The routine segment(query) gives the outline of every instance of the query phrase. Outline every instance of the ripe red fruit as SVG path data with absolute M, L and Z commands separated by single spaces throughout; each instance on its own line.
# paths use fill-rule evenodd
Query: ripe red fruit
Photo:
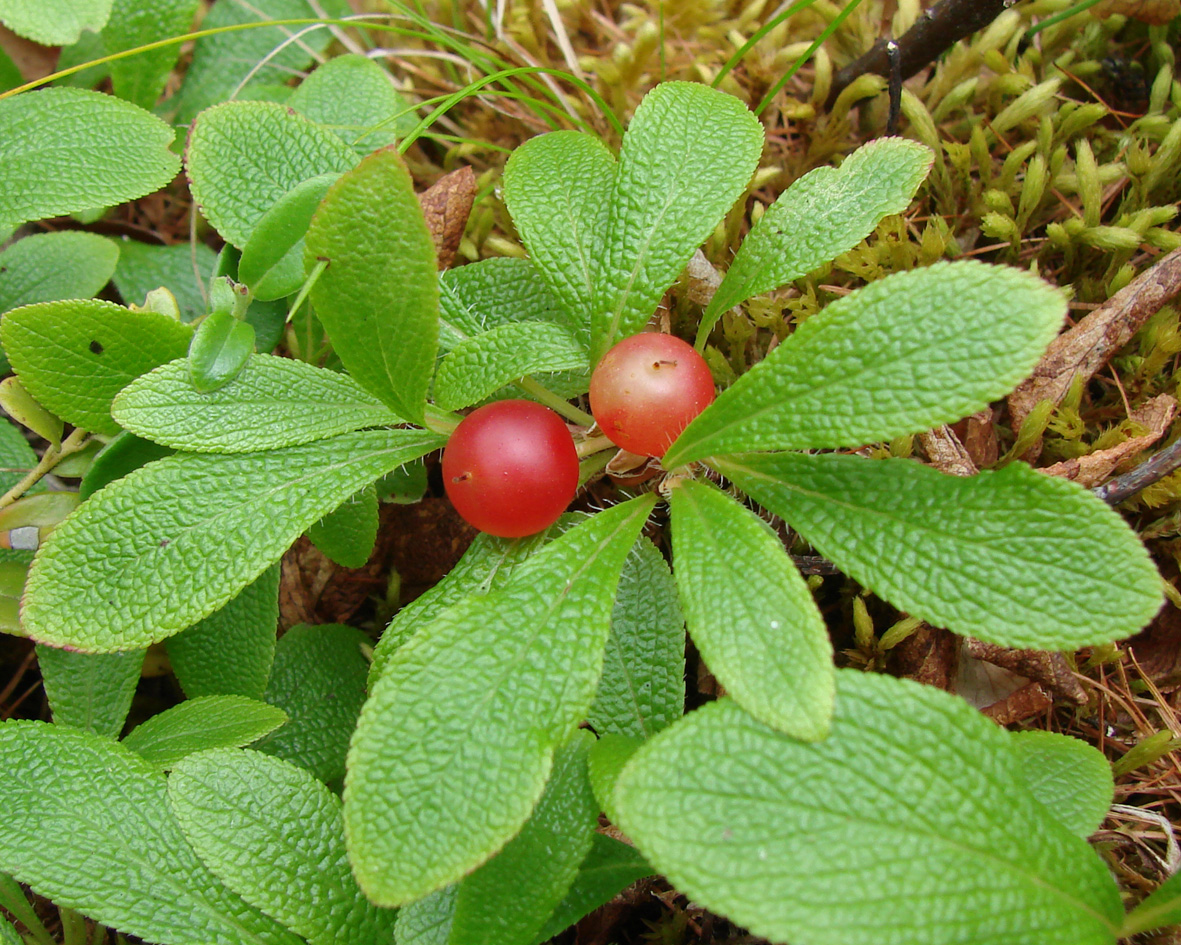
M 548 528 L 565 510 L 578 490 L 579 462 L 572 436 L 560 417 L 550 409 L 528 400 L 503 400 L 486 405 L 470 413 L 453 432 L 443 453 L 442 471 L 446 493 L 459 514 L 477 529 L 501 537 L 522 537 Z
M 687 342 L 667 334 L 641 333 L 622 340 L 609 350 L 592 373 L 589 393 L 591 410 L 602 432 L 615 444 L 633 453 L 661 457 L 686 426 L 715 399 L 713 378 L 703 358 Z

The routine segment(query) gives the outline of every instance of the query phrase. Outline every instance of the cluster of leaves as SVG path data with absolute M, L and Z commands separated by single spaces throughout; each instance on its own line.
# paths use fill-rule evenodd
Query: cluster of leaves
M 135 309 L 83 298 L 36 301 L 7 313 L 0 330 L 30 417 L 69 425 L 113 439 L 82 481 L 83 502 L 45 541 L 28 577 L 19 629 L 38 641 L 57 723 L 0 727 L 1 805 L 16 822 L 0 839 L 0 867 L 60 904 L 153 942 L 368 940 L 529 943 L 546 939 L 635 878 L 656 869 L 697 900 L 772 938 L 824 941 L 1101 943 L 1169 917 L 1169 904 L 1123 917 L 1117 888 L 1086 841 L 1111 801 L 1110 769 L 1099 755 L 1070 739 L 1008 735 L 949 695 L 890 678 L 835 670 L 822 618 L 779 540 L 720 480 L 789 522 L 820 552 L 902 609 L 956 631 L 1009 645 L 1067 649 L 1134 633 L 1159 606 L 1159 577 L 1128 527 L 1083 489 L 1015 464 L 972 479 L 954 479 L 912 462 L 830 453 L 954 420 L 1005 394 L 1032 368 L 1063 320 L 1063 297 L 1029 274 L 970 262 L 945 263 L 879 280 L 817 314 L 724 392 L 665 455 L 675 574 L 639 533 L 658 497 L 649 492 L 522 542 L 481 537 L 443 583 L 394 618 L 366 669 L 359 633 L 344 627 L 298 628 L 274 645 L 278 557 L 307 530 L 334 557 L 363 561 L 376 529 L 376 481 L 443 444 L 458 411 L 515 385 L 559 405 L 584 393 L 588 371 L 613 341 L 640 330 L 696 249 L 746 189 L 762 151 L 762 127 L 736 99 L 692 84 L 659 86 L 636 111 L 617 158 L 594 137 L 563 131 L 518 148 L 505 170 L 505 198 L 530 258 L 487 261 L 435 276 L 435 250 L 398 149 L 336 135 L 332 121 L 264 102 L 221 103 L 196 114 L 184 164 L 195 197 L 226 244 L 212 310 L 195 334 L 166 295 Z M 796 181 L 751 230 L 701 320 L 699 347 L 723 313 L 852 249 L 887 215 L 905 210 L 932 158 L 914 142 L 886 138 Z M 161 187 L 176 170 L 167 127 L 136 106 L 80 90 L 59 90 L 0 102 L 19 140 L 1 151 L 47 155 L 123 128 L 119 160 L 92 154 L 107 190 L 38 187 L 33 164 L 7 163 L 0 184 L 0 225 L 127 199 Z M 145 646 L 163 640 L 190 700 L 116 740 Z M 345 373 L 265 354 L 305 296 Z M 684 625 L 730 696 L 681 720 Z M 834 850 L 842 883 L 890 902 L 831 896 Z M 594 832 L 600 809 L 630 837 L 635 849 Z M 358 121 L 367 133 L 397 111 L 387 101 Z M 324 713 L 309 680 L 341 698 L 339 715 Z M 954 916 L 929 908 L 932 888 L 956 899 Z M 343 804 L 325 785 L 340 781 L 351 736 Z M 343 56 L 315 72 L 369 67 Z

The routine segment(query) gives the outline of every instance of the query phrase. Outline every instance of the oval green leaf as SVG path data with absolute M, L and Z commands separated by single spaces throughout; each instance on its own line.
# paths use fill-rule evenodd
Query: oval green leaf
M 498 591 L 466 599 L 441 614 L 392 655 L 365 706 L 351 745 L 345 792 L 345 819 L 351 859 L 361 886 L 373 901 L 393 906 L 412 901 L 455 881 L 488 859 L 521 829 L 534 807 L 549 776 L 555 749 L 568 739 L 589 708 L 601 670 L 614 593 L 622 565 L 655 501 L 650 495 L 614 507 L 569 530 L 522 564 Z
M 38 641 L 99 653 L 145 646 L 179 632 L 220 607 L 276 560 L 306 528 L 367 483 L 441 445 L 441 437 L 418 430 L 354 433 L 301 447 L 235 456 L 183 454 L 165 458 L 133 472 L 95 495 L 53 532 L 39 550 L 26 587 L 22 619 L 26 632 Z
M 1030 795 L 1006 733 L 957 697 L 907 680 L 847 670 L 838 673 L 836 713 L 828 740 L 803 743 L 760 724 L 728 699 L 710 704 L 654 738 L 637 752 L 616 783 L 614 798 L 620 825 L 645 855 L 683 894 L 772 940 L 837 945 L 1112 945 L 1123 912 L 1118 889 L 1101 859 L 1082 839 L 1070 833 Z
M 54 723 L 90 731 L 103 736 L 118 737 L 124 726 L 141 674 L 145 653 L 143 649 L 107 654 L 79 653 L 38 644 L 36 648 L 38 664 Z
M 194 389 L 199 393 L 206 394 L 226 386 L 239 374 L 254 351 L 255 332 L 251 325 L 236 318 L 228 311 L 214 311 L 204 318 L 193 335 L 188 354 L 189 375 Z
M 83 231 L 61 231 L 31 235 L 16 241 L 0 253 L 0 312 L 33 303 L 92 297 L 102 290 L 114 274 L 120 254 L 118 243 L 101 236 Z
M 1060 328 L 1066 311 L 1065 295 L 1042 280 L 1018 269 L 962 260 L 890 275 L 837 301 L 809 319 L 690 423 L 662 460 L 667 467 L 737 451 L 850 447 L 922 431 L 963 417 L 1011 391 L 1031 371 Z
M 1047 809 L 1072 832 L 1085 839 L 1098 830 L 1109 812 L 1114 797 L 1114 783 L 1111 765 L 1100 751 L 1079 739 L 1053 732 L 1033 730 L 1012 732 L 1014 750 L 1019 756 L 1021 769 L 1028 787 Z
M 1074 482 L 1040 474 L 1021 462 L 968 478 L 947 475 L 908 459 L 871 460 L 852 455 L 783 453 L 734 455 L 716 463 L 719 470 L 765 507 L 782 517 L 825 557 L 901 610 L 955 632 L 1011 647 L 1066 651 L 1107 642 L 1138 632 L 1156 613 L 1162 601 L 1161 578 L 1142 544 L 1120 515 Z
M 316 213 L 306 239 L 306 266 L 322 261 L 328 265 L 309 295 L 342 363 L 356 381 L 405 418 L 422 422 L 430 378 L 434 370 L 438 333 L 438 293 L 435 249 L 405 164 L 395 149 L 383 149 L 364 159 L 361 164 L 334 185 Z
M 235 695 L 216 695 L 187 700 L 150 718 L 133 729 L 123 740 L 123 745 L 134 751 L 149 764 L 161 770 L 169 769 L 191 754 L 216 748 L 235 748 L 247 745 L 284 724 L 288 718 L 283 711 L 265 703 Z

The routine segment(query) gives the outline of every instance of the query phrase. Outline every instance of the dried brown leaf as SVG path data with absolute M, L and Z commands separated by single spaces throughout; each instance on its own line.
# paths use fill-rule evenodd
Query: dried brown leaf
M 965 643 L 965 653 L 972 658 L 1001 668 L 1028 680 L 1040 683 L 1058 697 L 1080 705 L 1088 701 L 1086 692 L 1062 653 L 1023 649 L 1011 649 L 969 638 Z
M 971 476 L 978 472 L 978 468 L 962 442 L 948 426 L 945 425 L 919 435 L 919 442 L 931 465 L 943 472 L 957 476 Z
M 948 691 L 952 690 L 957 668 L 959 648 L 959 639 L 947 630 L 923 624 L 890 651 L 890 670 L 900 675 Z
M 1131 438 L 1111 448 L 1096 451 L 1088 455 L 1060 462 L 1040 469 L 1043 473 L 1072 480 L 1090 488 L 1098 485 L 1108 478 L 1122 462 L 1138 454 L 1161 438 L 1174 421 L 1178 411 L 1177 401 L 1169 394 L 1161 394 L 1130 414 L 1130 418 L 1148 429 L 1149 433 Z
M 1115 15 L 1122 15 L 1131 17 L 1153 25 L 1165 25 L 1181 14 L 1181 0 L 1103 0 L 1091 9 L 1094 15 L 1103 18 Z
M 1040 683 L 1032 682 L 996 703 L 981 708 L 982 713 L 1001 725 L 1009 725 L 1041 715 L 1054 704 L 1052 697 Z
M 473 204 L 476 192 L 475 175 L 471 168 L 466 166 L 443 177 L 418 197 L 436 249 L 438 270 L 446 269 L 451 263 L 462 239 Z
M 995 421 L 995 413 L 991 407 L 987 407 L 957 424 L 957 435 L 974 463 L 980 468 L 988 468 L 996 463 L 1000 454 Z
M 1181 248 L 1163 257 L 1100 307 L 1086 316 L 1076 325 L 1056 338 L 1029 379 L 1023 382 L 1008 399 L 1013 429 L 1017 428 L 1039 402 L 1049 400 L 1056 404 L 1061 402 L 1076 375 L 1086 380 L 1093 376 L 1135 333 L 1155 313 L 1181 290 Z

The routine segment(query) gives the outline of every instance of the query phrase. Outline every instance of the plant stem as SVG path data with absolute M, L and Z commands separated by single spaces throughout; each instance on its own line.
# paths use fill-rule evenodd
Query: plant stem
M 290 323 L 295 313 L 319 278 L 328 266 L 328 260 L 320 259 L 308 274 L 287 314 L 286 321 Z
M 76 429 L 63 441 L 60 447 L 49 446 L 36 466 L 7 492 L 0 499 L 0 509 L 5 508 L 21 496 L 42 477 L 53 469 L 62 459 L 78 451 L 84 446 L 89 434 L 86 430 Z
M 522 377 L 515 382 L 517 386 L 533 397 L 538 401 L 573 422 L 583 426 L 592 426 L 595 422 L 594 417 L 569 403 L 558 396 L 530 377 Z
M 63 906 L 59 906 L 59 912 L 62 924 L 63 945 L 88 945 L 88 939 L 84 917 L 73 910 Z
M 618 448 L 605 436 L 599 436 L 586 439 L 576 445 L 576 450 L 580 459 L 593 455 L 604 450 Z
M 434 432 L 449 436 L 463 419 L 455 414 L 441 409 L 431 404 L 427 404 L 425 410 L 424 426 Z
M 5 874 L 0 873 L 0 905 L 29 930 L 32 937 L 40 945 L 57 945 L 36 914 L 32 906 L 25 897 L 18 883 L 13 879 Z

